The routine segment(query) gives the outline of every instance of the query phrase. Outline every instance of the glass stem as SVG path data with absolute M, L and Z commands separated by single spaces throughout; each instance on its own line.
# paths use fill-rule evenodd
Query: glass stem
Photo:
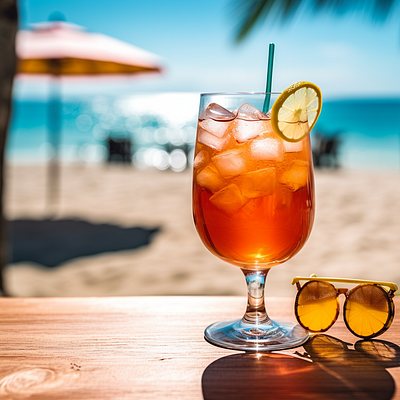
M 266 311 L 264 297 L 264 292 L 266 281 L 266 279 L 269 269 L 263 270 L 257 270 L 241 269 L 245 276 L 247 286 L 248 298 L 246 312 L 242 319 L 243 323 L 253 324 L 255 325 L 272 323 Z

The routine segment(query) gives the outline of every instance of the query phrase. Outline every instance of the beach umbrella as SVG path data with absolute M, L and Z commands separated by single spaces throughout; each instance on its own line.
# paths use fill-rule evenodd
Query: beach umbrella
M 17 33 L 16 44 L 16 51 L 18 59 L 17 73 L 18 77 L 38 75 L 47 76 L 53 81 L 51 87 L 53 92 L 49 102 L 48 122 L 49 140 L 54 150 L 54 154 L 49 163 L 48 185 L 47 196 L 48 205 L 53 205 L 57 199 L 59 182 L 59 146 L 61 130 L 61 111 L 60 102 L 61 78 L 100 76 L 128 76 L 144 74 L 159 74 L 162 70 L 159 57 L 138 47 L 103 34 L 90 32 L 80 26 L 62 21 L 54 21 L 35 24 L 32 30 L 21 30 Z

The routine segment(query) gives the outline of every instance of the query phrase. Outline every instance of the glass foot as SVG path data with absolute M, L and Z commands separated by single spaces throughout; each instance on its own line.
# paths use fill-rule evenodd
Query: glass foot
M 205 331 L 205 336 L 206 340 L 213 344 L 221 347 L 235 350 L 252 351 L 257 352 L 279 350 L 296 347 L 306 342 L 309 337 L 309 332 L 294 322 L 271 321 L 267 324 L 261 325 L 246 324 L 241 320 L 233 320 L 215 323 L 207 327 Z

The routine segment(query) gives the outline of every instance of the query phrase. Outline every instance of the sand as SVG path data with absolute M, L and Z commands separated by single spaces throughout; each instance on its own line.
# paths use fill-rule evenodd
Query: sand
M 147 229 L 159 228 L 147 246 L 108 252 L 66 260 L 56 267 L 49 268 L 31 261 L 22 261 L 8 265 L 5 271 L 5 284 L 12 296 L 102 296 L 137 295 L 245 295 L 244 279 L 240 269 L 220 261 L 206 250 L 197 236 L 191 217 L 191 171 L 179 173 L 151 170 L 141 171 L 129 166 L 113 165 L 82 165 L 64 165 L 62 169 L 60 200 L 51 218 L 65 220 L 78 219 L 94 225 L 109 224 L 122 228 L 140 227 Z M 295 275 L 334 276 L 393 281 L 400 284 L 400 172 L 317 171 L 316 175 L 317 209 L 315 223 L 311 237 L 301 252 L 285 264 L 273 268 L 268 276 L 267 295 L 281 296 L 294 295 L 296 290 L 290 283 Z M 20 166 L 7 166 L 5 205 L 8 220 L 42 220 L 49 217 L 49 211 L 46 207 L 46 168 L 42 166 Z M 106 239 L 96 244 L 100 249 L 107 248 Z

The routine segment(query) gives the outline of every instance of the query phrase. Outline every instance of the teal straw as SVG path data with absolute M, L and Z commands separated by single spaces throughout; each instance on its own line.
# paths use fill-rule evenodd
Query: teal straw
M 267 71 L 266 92 L 267 94 L 264 101 L 263 108 L 263 112 L 266 113 L 268 112 L 270 103 L 272 82 L 273 64 L 274 56 L 275 44 L 270 42 L 269 47 L 268 62 Z

